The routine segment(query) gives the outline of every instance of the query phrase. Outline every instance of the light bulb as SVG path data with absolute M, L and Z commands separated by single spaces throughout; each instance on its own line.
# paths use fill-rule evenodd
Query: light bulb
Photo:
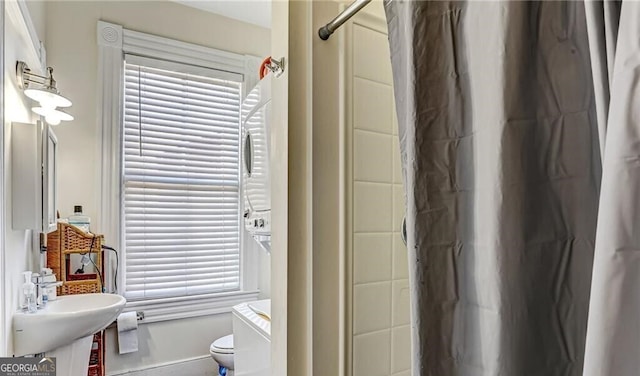
M 55 115 L 52 114 L 45 117 L 45 120 L 48 124 L 53 125 L 59 125 L 61 121 L 61 119 Z
M 45 121 L 52 125 L 58 125 L 62 121 L 69 121 L 74 120 L 73 116 L 65 112 L 59 110 L 48 108 L 39 107 L 35 107 L 31 110 L 37 114 L 45 117 Z

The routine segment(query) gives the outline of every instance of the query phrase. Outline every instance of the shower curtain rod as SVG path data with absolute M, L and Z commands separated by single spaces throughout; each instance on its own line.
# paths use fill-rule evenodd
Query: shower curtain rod
M 319 37 L 323 40 L 328 40 L 331 35 L 343 24 L 369 3 L 372 1 L 370 0 L 355 0 L 355 1 L 348 6 L 348 7 L 332 20 L 324 26 L 319 29 L 318 32 Z

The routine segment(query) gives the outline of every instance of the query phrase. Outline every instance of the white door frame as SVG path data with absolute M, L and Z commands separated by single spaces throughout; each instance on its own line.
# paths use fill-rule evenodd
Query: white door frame
M 353 216 L 352 208 L 353 198 L 353 141 L 351 132 L 353 111 L 353 90 L 350 79 L 353 68 L 353 28 L 354 24 L 386 34 L 386 19 L 375 10 L 375 2 L 367 6 L 344 25 L 326 42 L 317 38 L 317 30 L 345 8 L 351 2 L 331 1 L 313 2 L 313 85 L 313 196 L 313 356 L 313 376 L 351 376 L 353 372 Z
M 22 37 L 24 44 L 25 61 L 29 61 L 32 69 L 41 72 L 45 72 L 46 62 L 46 51 L 38 36 L 27 5 L 26 0 L 13 0 L 11 1 L 0 1 L 0 13 L 2 29 L 0 32 L 2 40 L 0 47 L 0 72 L 2 72 L 0 79 L 0 122 L 2 129 L 0 136 L 0 185 L 0 226 L 0 345 L 0 356 L 8 356 L 7 351 L 9 347 L 9 333 L 11 325 L 7 325 L 11 314 L 10 310 L 15 308 L 12 302 L 8 300 L 10 284 L 6 281 L 7 276 L 14 272 L 7 269 L 6 254 L 6 243 L 7 223 L 6 202 L 11 197 L 6 197 L 6 184 L 10 183 L 10 177 L 6 175 L 6 164 L 5 153 L 7 149 L 5 134 L 7 123 L 12 120 L 6 117 L 4 91 L 6 77 L 4 76 L 5 66 L 6 28 L 11 23 Z M 10 73 L 15 72 L 8 67 Z M 32 241 L 36 241 L 37 237 L 33 237 Z M 8 64 L 14 64 L 17 62 L 13 61 Z
M 7 356 L 6 352 L 7 348 L 6 344 L 7 338 L 5 324 L 5 307 L 7 307 L 5 288 L 6 283 L 4 279 L 7 274 L 5 271 L 5 246 L 4 242 L 5 236 L 5 204 L 4 187 L 5 181 L 4 138 L 4 126 L 5 122 L 4 109 L 4 61 L 5 57 L 4 53 L 5 47 L 5 2 L 1 0 L 0 5 L 0 99 L 0 123 L 2 127 L 0 134 L 0 211 L 0 240 L 0 276 L 0 307 L 4 307 L 0 310 L 0 356 Z

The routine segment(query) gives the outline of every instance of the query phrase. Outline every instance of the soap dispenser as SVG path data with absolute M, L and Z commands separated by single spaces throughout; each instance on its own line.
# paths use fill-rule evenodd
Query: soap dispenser
M 31 280 L 32 271 L 27 271 L 23 273 L 25 282 L 22 287 L 22 293 L 23 293 L 25 309 L 30 313 L 34 313 L 37 311 L 36 294 L 35 284 Z

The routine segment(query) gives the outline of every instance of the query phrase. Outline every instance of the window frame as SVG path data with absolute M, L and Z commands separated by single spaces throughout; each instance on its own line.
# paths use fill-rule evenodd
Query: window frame
M 98 116 L 101 169 L 100 194 L 101 202 L 100 213 L 97 224 L 104 234 L 107 241 L 117 240 L 119 254 L 118 293 L 123 293 L 125 284 L 126 252 L 123 233 L 124 219 L 123 181 L 122 177 L 124 157 L 122 142 L 124 103 L 124 77 L 125 55 L 134 55 L 153 60 L 171 62 L 221 71 L 243 76 L 241 101 L 257 79 L 257 67 L 260 62 L 258 57 L 237 54 L 125 29 L 119 25 L 99 21 L 97 29 L 99 53 L 98 90 Z M 124 311 L 144 311 L 145 323 L 229 312 L 235 304 L 258 299 L 258 253 L 246 246 L 249 238 L 240 220 L 240 291 L 179 297 L 139 300 L 128 302 Z M 116 261 L 111 252 L 106 252 L 106 277 L 107 289 L 112 290 L 113 273 L 110 273 Z M 241 164 L 241 156 L 238 157 L 239 167 L 240 217 L 244 211 L 242 195 L 243 187 Z

